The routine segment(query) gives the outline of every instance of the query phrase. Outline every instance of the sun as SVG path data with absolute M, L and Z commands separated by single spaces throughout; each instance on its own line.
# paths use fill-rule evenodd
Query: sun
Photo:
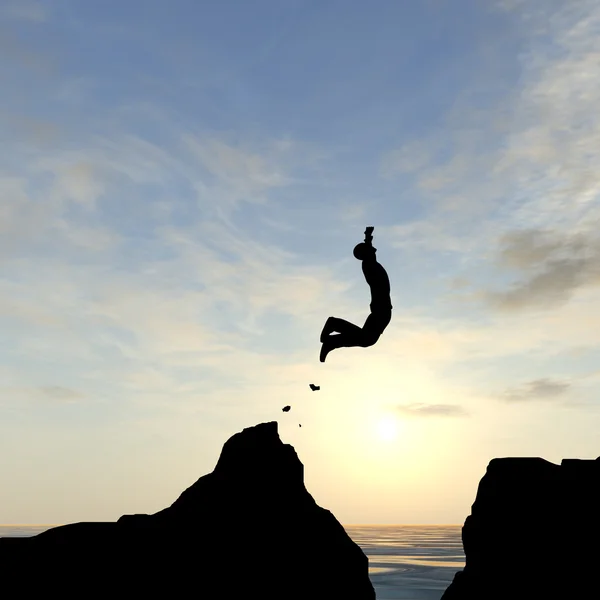
M 384 441 L 393 441 L 397 437 L 398 429 L 396 421 L 390 417 L 385 417 L 379 421 L 377 428 L 378 438 Z

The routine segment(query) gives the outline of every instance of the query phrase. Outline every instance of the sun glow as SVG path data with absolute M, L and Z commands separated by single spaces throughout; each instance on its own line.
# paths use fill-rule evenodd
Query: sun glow
M 398 425 L 396 420 L 389 417 L 385 417 L 378 422 L 377 429 L 377 433 L 380 440 L 387 441 L 392 441 L 397 438 L 398 430 Z

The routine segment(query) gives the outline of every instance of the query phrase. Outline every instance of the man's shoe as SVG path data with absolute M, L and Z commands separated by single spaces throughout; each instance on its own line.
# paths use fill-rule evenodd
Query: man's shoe
M 326 342 L 322 344 L 322 345 L 320 353 L 320 362 L 324 363 L 326 358 L 328 354 L 333 348 L 329 343 Z

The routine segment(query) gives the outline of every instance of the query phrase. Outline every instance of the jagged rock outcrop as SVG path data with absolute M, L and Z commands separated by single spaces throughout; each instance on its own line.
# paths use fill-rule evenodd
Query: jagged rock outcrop
M 531 600 L 557 598 L 582 600 L 600 596 L 597 572 L 600 556 L 598 542 L 600 531 L 600 459 L 592 460 L 564 459 L 559 466 L 539 458 L 502 458 L 491 461 L 480 483 L 475 501 L 462 529 L 462 536 L 466 562 L 464 570 L 457 573 L 441 600 Z
M 353 542 L 331 512 L 318 506 L 304 486 L 302 465 L 292 445 L 282 444 L 275 421 L 244 429 L 226 442 L 214 471 L 202 477 L 182 494 L 171 506 L 151 515 L 125 515 L 114 523 L 77 523 L 54 528 L 30 538 L 0 538 L 0 573 L 4 590 L 17 590 L 63 597 L 155 597 L 174 598 L 185 595 L 210 600 L 247 598 L 305 600 L 375 600 L 375 593 L 368 575 L 368 559 L 357 544 Z

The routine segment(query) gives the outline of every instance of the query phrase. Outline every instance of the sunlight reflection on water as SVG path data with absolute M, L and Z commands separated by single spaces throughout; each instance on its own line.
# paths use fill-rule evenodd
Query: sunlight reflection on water
M 439 600 L 454 577 L 455 573 L 464 567 L 464 557 L 461 538 L 461 526 L 345 526 L 347 533 L 363 550 L 369 559 L 369 573 L 376 592 L 377 600 Z

